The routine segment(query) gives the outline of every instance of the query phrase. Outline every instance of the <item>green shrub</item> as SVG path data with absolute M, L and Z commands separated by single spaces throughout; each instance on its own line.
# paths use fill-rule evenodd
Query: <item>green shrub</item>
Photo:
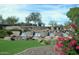
M 12 31 L 4 30 L 0 30 L 0 38 L 4 38 L 6 36 L 13 34 Z
M 9 35 L 13 34 L 12 31 L 7 30 L 7 35 L 11 36 Z
M 3 30 L 0 30 L 0 38 L 4 38 L 7 34 L 7 31 Z

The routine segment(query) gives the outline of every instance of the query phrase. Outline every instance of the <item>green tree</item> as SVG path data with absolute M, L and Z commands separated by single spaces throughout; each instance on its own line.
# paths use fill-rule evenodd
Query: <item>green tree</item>
M 22 25 L 27 24 L 23 22 L 19 22 L 19 23 L 16 24 Z
M 42 26 L 42 24 L 43 24 L 41 20 L 38 21 L 38 26 Z
M 71 19 L 69 20 L 72 20 L 72 22 L 78 25 L 79 21 L 79 7 L 74 7 L 76 8 L 69 8 L 71 9 L 67 12 L 67 16 Z
M 0 24 L 3 24 L 5 21 L 1 15 L 0 16 Z
M 31 22 L 29 21 L 33 21 L 32 20 L 30 15 L 26 17 L 26 23 L 29 24 Z
M 51 21 L 53 20 L 49 21 L 49 25 L 53 26 L 57 26 L 57 25 L 56 21 Z
M 32 21 L 36 24 L 41 20 L 41 16 L 40 13 L 36 12 L 32 12 L 29 16 L 30 21 Z
M 18 20 L 19 19 L 13 16 L 10 17 L 9 16 L 6 20 L 6 24 L 17 24 Z
M 31 14 L 26 17 L 26 23 L 28 23 L 28 25 L 31 21 L 35 23 L 36 24 L 42 23 L 41 22 L 41 14 L 37 12 L 32 12 Z
M 64 23 L 64 26 L 68 26 L 73 22 L 70 21 L 68 21 Z

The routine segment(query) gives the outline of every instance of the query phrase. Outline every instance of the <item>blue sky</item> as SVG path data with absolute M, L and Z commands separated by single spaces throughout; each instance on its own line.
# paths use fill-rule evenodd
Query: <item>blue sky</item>
M 3 4 L 5 5 L 0 5 L 0 15 L 2 15 L 5 20 L 8 16 L 15 16 L 19 18 L 19 22 L 25 22 L 25 17 L 26 17 L 32 12 L 40 12 L 42 17 L 42 21 L 47 25 L 48 25 L 49 21 L 52 20 L 56 21 L 58 24 L 63 24 L 68 21 L 69 21 L 69 19 L 66 15 L 66 14 L 69 10 L 70 8 L 75 7 L 79 7 L 79 5 L 77 4 L 15 4 L 11 5 L 13 4 L 9 5 L 11 4 L 7 5 Z

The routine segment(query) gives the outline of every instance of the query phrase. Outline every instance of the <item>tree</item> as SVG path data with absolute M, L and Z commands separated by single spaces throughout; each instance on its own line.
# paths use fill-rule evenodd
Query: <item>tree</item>
M 3 24 L 5 21 L 1 15 L 0 16 L 0 24 Z
M 41 21 L 41 17 L 40 13 L 36 12 L 32 12 L 31 14 L 26 17 L 26 23 L 28 23 L 28 25 L 31 21 L 35 23 L 35 24 L 39 24 L 38 25 L 42 23 Z
M 70 9 L 67 14 L 67 15 L 70 19 L 70 21 L 71 19 L 73 23 L 78 24 L 79 22 L 79 7 L 74 7 L 76 8 L 70 8 Z
M 40 13 L 36 12 L 32 12 L 30 16 L 31 16 L 32 22 L 33 20 L 35 24 L 40 21 L 41 18 Z
M 32 12 L 29 16 L 26 17 L 26 20 L 28 24 L 31 20 L 32 21 L 36 24 L 37 23 L 41 20 L 41 16 L 40 13 L 36 12 Z
M 68 26 L 73 22 L 70 21 L 68 21 L 64 23 L 64 26 Z
M 25 25 L 27 23 L 22 22 L 20 22 L 16 24 L 20 25 Z
M 42 26 L 42 24 L 43 24 L 41 20 L 38 21 L 38 26 Z
M 51 20 L 50 22 L 49 20 L 49 25 L 53 26 L 57 26 L 57 23 L 56 22 Z
M 26 23 L 29 24 L 30 22 L 31 20 L 32 22 L 31 16 L 27 16 L 26 19 Z
M 16 24 L 18 20 L 19 19 L 13 16 L 10 17 L 9 16 L 6 20 L 6 24 Z

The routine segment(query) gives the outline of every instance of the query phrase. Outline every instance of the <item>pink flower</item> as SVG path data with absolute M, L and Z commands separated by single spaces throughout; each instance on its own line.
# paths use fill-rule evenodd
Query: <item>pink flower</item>
M 76 46 L 76 49 L 79 49 L 79 46 Z
M 54 36 L 53 38 L 56 40 L 58 40 L 58 37 L 60 36 Z
M 68 47 L 66 48 L 64 48 L 63 51 L 67 51 L 71 49 Z
M 64 41 L 66 39 L 63 37 L 58 37 L 59 42 L 60 41 Z
M 59 48 L 56 44 L 53 49 L 53 50 L 56 54 L 60 54 L 60 53 L 62 50 L 62 48 Z
M 55 45 L 59 48 L 63 47 L 64 45 L 62 43 L 58 43 Z
M 69 46 L 73 46 L 76 45 L 77 41 L 76 40 L 72 40 L 69 44 Z
M 74 29 L 78 27 L 74 24 L 71 24 L 70 27 L 74 28 Z
M 73 39 L 75 37 L 73 35 L 69 35 L 68 37 L 69 39 Z
M 69 37 L 65 37 L 64 36 L 65 40 L 70 40 L 70 38 Z

